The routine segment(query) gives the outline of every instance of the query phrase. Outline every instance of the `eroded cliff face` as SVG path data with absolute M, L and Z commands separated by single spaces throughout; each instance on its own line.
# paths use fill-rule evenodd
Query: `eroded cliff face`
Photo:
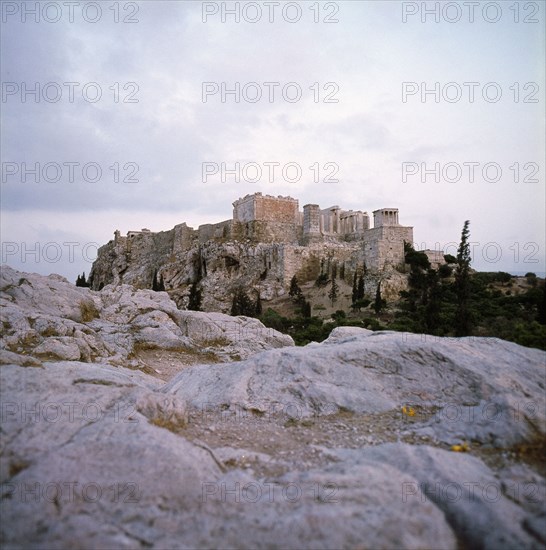
M 193 230 L 182 224 L 169 231 L 157 233 L 145 232 L 134 232 L 125 237 L 118 236 L 100 249 L 90 275 L 93 290 L 98 290 L 109 284 L 130 284 L 137 288 L 151 288 L 155 276 L 162 278 L 166 289 L 179 307 L 186 308 L 189 300 L 190 285 L 197 283 L 202 295 L 202 310 L 228 312 L 235 289 L 242 288 L 254 301 L 258 296 L 265 302 L 287 295 L 291 277 L 296 274 L 301 285 L 315 280 L 322 271 L 329 271 L 336 264 L 339 278 L 351 284 L 355 271 L 361 270 L 365 262 L 365 245 L 360 242 L 320 242 L 301 246 L 297 243 L 257 242 L 236 234 L 233 225 L 207 232 Z M 382 289 L 384 298 L 391 300 L 398 298 L 398 292 L 406 287 L 406 277 L 392 269 L 379 272 L 370 271 L 366 283 L 366 291 L 373 296 L 379 279 L 383 280 Z

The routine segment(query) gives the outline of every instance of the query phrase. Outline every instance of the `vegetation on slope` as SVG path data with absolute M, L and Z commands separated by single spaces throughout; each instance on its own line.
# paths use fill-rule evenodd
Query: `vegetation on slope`
M 530 347 L 546 349 L 546 293 L 545 282 L 529 272 L 523 279 L 504 272 L 474 272 L 470 269 L 469 238 L 469 223 L 465 221 L 457 257 L 446 255 L 445 262 L 436 269 L 432 268 L 426 254 L 414 250 L 410 244 L 406 244 L 405 262 L 409 269 L 408 281 L 410 289 L 401 292 L 399 301 L 389 304 L 382 300 L 379 285 L 375 297 L 365 296 L 358 292 L 359 284 L 356 275 L 353 287 L 353 304 L 349 311 L 338 310 L 326 321 L 310 314 L 310 306 L 303 294 L 295 277 L 291 283 L 290 296 L 297 307 L 295 317 L 285 317 L 270 308 L 258 317 L 267 326 L 291 335 L 299 346 L 314 341 L 321 341 L 328 337 L 332 329 L 338 326 L 357 326 L 374 330 L 386 329 L 443 336 L 480 336 L 497 337 Z M 327 278 L 319 283 L 327 284 Z

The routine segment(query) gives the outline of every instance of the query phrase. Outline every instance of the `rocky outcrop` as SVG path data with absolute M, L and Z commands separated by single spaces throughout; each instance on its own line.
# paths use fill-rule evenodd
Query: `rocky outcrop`
M 435 338 L 346 327 L 337 329 L 321 344 L 261 351 L 240 362 L 184 366 L 168 383 L 125 366 L 132 350 L 149 347 L 153 358 L 176 351 L 175 342 L 194 342 L 202 322 L 211 330 L 210 340 L 225 338 L 225 348 L 236 345 L 233 333 L 217 325 L 223 317 L 179 311 L 165 293 L 137 291 L 121 284 L 98 293 L 72 287 L 61 278 L 23 274 L 7 269 L 2 276 L 3 333 L 0 373 L 0 514 L 0 539 L 4 548 L 337 548 L 542 548 L 546 543 L 545 514 L 546 482 L 543 459 L 546 424 L 544 385 L 546 353 L 491 338 Z M 57 360 L 51 349 L 70 355 L 73 343 L 80 349 L 82 338 L 92 351 L 90 360 Z M 254 327 L 253 321 L 242 318 L 239 327 Z M 263 338 L 261 346 L 280 344 Z
M 265 302 L 286 296 L 292 275 L 296 275 L 301 283 L 315 281 L 322 269 L 331 270 L 333 263 L 337 265 L 339 278 L 343 267 L 344 278 L 350 286 L 355 271 L 361 272 L 365 259 L 365 248 L 362 242 L 348 242 L 338 241 L 313 243 L 303 246 L 293 243 L 271 242 L 254 242 L 241 235 L 239 239 L 213 238 L 202 240 L 187 227 L 177 226 L 173 230 L 157 233 L 137 232 L 127 237 L 118 237 L 100 248 L 90 274 L 93 289 L 98 290 L 110 284 L 128 284 L 141 289 L 150 289 L 155 276 L 163 279 L 166 289 L 175 302 L 182 308 L 188 307 L 190 287 L 195 282 L 202 295 L 202 310 L 229 312 L 234 292 L 242 287 L 252 300 L 257 300 L 258 295 Z M 374 297 L 378 282 L 382 279 L 382 297 L 388 300 L 398 300 L 399 291 L 407 288 L 407 277 L 391 267 L 369 272 L 366 278 L 365 292 Z
M 197 366 L 180 372 L 166 386 L 163 391 L 184 397 L 195 407 L 255 411 L 266 413 L 272 410 L 284 410 L 288 416 L 298 419 L 342 412 L 361 413 L 383 413 L 405 407 L 422 420 L 415 432 L 452 444 L 467 439 L 484 444 L 509 447 L 546 436 L 546 412 L 544 392 L 545 352 L 493 338 L 443 338 L 386 331 L 374 332 L 354 327 L 339 327 L 321 344 L 311 344 L 302 348 L 281 349 L 259 354 L 241 363 Z
M 170 514 L 177 510 L 192 510 L 200 495 L 202 483 L 219 478 L 221 471 L 208 452 L 158 426 L 174 421 L 168 408 L 162 411 L 152 388 L 158 385 L 156 380 L 142 374 L 106 366 L 72 363 L 48 363 L 40 370 L 5 366 L 1 367 L 3 416 L 2 423 L 4 445 L 0 464 L 2 480 L 2 539 L 6 548 L 38 547 L 63 548 L 76 545 L 81 548 L 136 548 L 163 538 Z
M 185 425 L 183 402 L 157 392 L 156 380 L 139 373 L 98 365 L 69 362 L 49 363 L 39 370 L 10 366 L 1 367 L 4 442 L 1 461 L 1 531 L 4 548 L 42 547 L 123 548 L 297 547 L 331 548 L 356 546 L 365 539 L 373 546 L 419 548 L 426 547 L 455 548 L 455 537 L 441 511 L 430 502 L 417 502 L 409 508 L 398 496 L 401 483 L 415 483 L 414 478 L 385 465 L 371 461 L 350 472 L 340 465 L 264 480 L 256 479 L 250 472 L 226 466 L 207 445 L 170 432 L 166 427 Z
M 181 311 L 165 292 L 156 292 L 149 290 L 137 290 L 128 285 L 107 286 L 100 293 L 71 285 L 66 279 L 56 275 L 46 277 L 35 274 L 21 273 L 3 266 L 0 277 L 0 298 L 3 310 L 2 320 L 3 332 L 1 347 L 4 361 L 19 364 L 26 359 L 14 359 L 10 353 L 42 360 L 61 360 L 95 362 L 138 366 L 138 355 L 141 350 L 154 350 L 208 352 L 219 357 L 243 359 L 258 351 L 278 346 L 293 345 L 291 338 L 265 326 L 256 319 L 212 313 Z

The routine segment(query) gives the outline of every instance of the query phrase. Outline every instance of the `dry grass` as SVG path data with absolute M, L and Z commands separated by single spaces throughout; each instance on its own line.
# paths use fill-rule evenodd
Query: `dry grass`
M 183 348 L 164 350 L 154 349 L 142 344 L 136 344 L 129 358 L 138 360 L 138 366 L 125 365 L 129 368 L 134 369 L 164 380 L 168 381 L 185 367 L 197 364 L 210 364 L 219 362 L 218 357 L 211 351 L 202 351 L 198 349 L 188 348 Z
M 10 461 L 9 468 L 9 477 L 11 478 L 13 477 L 30 466 L 30 462 L 26 460 L 20 459 L 15 459 Z
M 95 306 L 94 302 L 87 300 L 89 301 L 80 301 L 80 310 L 82 322 L 89 322 L 96 318 L 100 317 L 100 313 L 96 306 Z
M 153 425 L 166 429 L 174 433 L 180 433 L 183 429 L 186 423 L 172 421 L 172 420 L 159 417 L 160 418 L 156 418 L 150 419 L 149 422 Z
M 23 336 L 19 338 L 17 342 L 11 342 L 5 347 L 10 351 L 17 353 L 29 353 L 39 344 L 40 340 L 39 335 L 35 331 L 31 330 L 26 332 Z
M 220 348 L 224 348 L 230 344 L 230 340 L 225 337 L 217 337 L 215 338 L 200 340 L 198 343 L 204 347 Z

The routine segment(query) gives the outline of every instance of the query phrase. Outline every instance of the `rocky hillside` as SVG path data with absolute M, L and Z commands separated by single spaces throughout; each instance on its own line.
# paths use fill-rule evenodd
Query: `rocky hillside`
M 296 348 L 282 335 L 272 332 L 240 338 L 221 324 L 229 319 L 240 329 L 266 330 L 254 320 L 179 311 L 166 294 L 132 290 L 125 286 L 106 288 L 100 293 L 74 287 L 58 276 L 44 277 L 3 269 L 1 286 L 3 331 L 0 374 L 2 411 L 0 460 L 1 496 L 1 539 L 4 548 L 385 548 L 543 548 L 546 543 L 545 394 L 546 353 L 493 338 L 443 338 L 345 327 L 336 329 L 325 342 Z M 172 365 L 171 378 L 154 371 Z
M 253 301 L 259 296 L 266 308 L 271 303 L 289 303 L 288 290 L 292 276 L 296 275 L 301 284 L 310 283 L 310 288 L 322 270 L 330 274 L 335 263 L 340 284 L 349 288 L 349 299 L 341 295 L 338 307 L 350 307 L 350 292 L 354 273 L 362 270 L 364 259 L 362 242 L 323 242 L 302 246 L 284 243 L 253 243 L 249 239 L 231 240 L 219 238 L 199 242 L 193 234 L 183 238 L 190 230 L 182 224 L 169 231 L 157 233 L 137 233 L 129 237 L 118 237 L 100 248 L 89 277 L 92 290 L 99 290 L 108 285 L 128 284 L 140 289 L 151 289 L 155 279 L 164 283 L 165 289 L 178 306 L 184 309 L 188 306 L 191 285 L 195 283 L 202 296 L 201 310 L 208 311 L 230 312 L 234 292 L 241 287 Z M 365 290 L 368 295 L 375 296 L 377 285 L 381 279 L 383 297 L 389 300 L 398 300 L 400 290 L 407 289 L 407 278 L 391 266 L 380 272 L 369 272 L 365 282 Z M 322 306 L 320 297 L 316 300 L 313 292 L 308 292 L 313 304 Z
M 59 275 L 44 276 L 18 272 L 3 265 L 0 277 L 0 301 L 3 310 L 2 321 L 3 338 L 0 353 L 4 361 L 36 365 L 43 360 L 61 360 L 94 362 L 146 369 L 146 356 L 153 350 L 162 351 L 162 357 L 174 356 L 179 362 L 181 357 L 191 362 L 243 359 L 256 352 L 275 347 L 294 345 L 291 337 L 266 327 L 256 319 L 244 317 L 233 317 L 218 313 L 181 311 L 165 292 L 135 289 L 129 285 L 107 286 L 100 293 L 75 286 Z

